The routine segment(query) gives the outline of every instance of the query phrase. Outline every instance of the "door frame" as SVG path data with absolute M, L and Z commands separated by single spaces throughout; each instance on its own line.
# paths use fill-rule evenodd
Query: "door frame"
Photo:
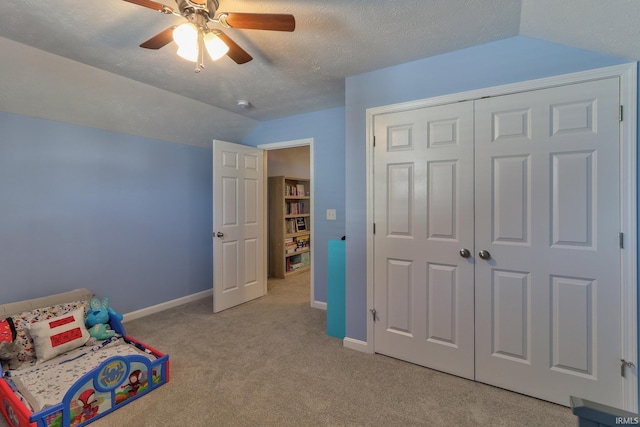
M 315 240 L 314 221 L 315 214 L 314 209 L 314 187 L 315 183 L 314 168 L 314 138 L 307 138 L 303 139 L 294 140 L 256 145 L 256 148 L 266 151 L 304 146 L 309 146 L 310 182 L 310 191 L 311 195 L 310 204 L 311 217 L 310 222 L 310 256 L 311 260 L 310 271 L 310 307 L 326 310 L 326 302 L 315 301 L 315 286 L 314 275 L 315 261 L 314 257 L 315 253 L 314 244 Z M 268 158 L 268 154 L 264 156 L 264 186 L 265 196 L 264 211 L 265 218 L 268 218 L 267 214 L 268 204 L 268 172 L 267 168 Z M 265 237 L 264 239 L 267 243 L 268 220 L 265 221 L 266 226 L 264 231 Z
M 622 262 L 621 268 L 622 318 L 621 326 L 622 334 L 622 357 L 634 363 L 637 367 L 627 370 L 628 374 L 623 381 L 623 409 L 634 412 L 638 411 L 638 387 L 637 368 L 638 364 L 637 289 L 637 141 L 637 63 L 633 62 L 614 66 L 492 87 L 366 109 L 366 159 L 367 231 L 367 309 L 375 309 L 374 292 L 374 238 L 373 234 L 374 196 L 373 144 L 368 142 L 373 141 L 375 116 L 383 114 L 423 108 L 488 97 L 535 90 L 612 77 L 619 77 L 621 85 L 620 102 L 624 109 L 624 117 L 620 124 L 620 168 L 621 230 L 624 234 L 624 249 L 621 254 Z M 367 315 L 367 341 L 355 344 L 345 342 L 345 346 L 370 353 L 375 353 L 374 332 L 374 324 L 372 316 Z

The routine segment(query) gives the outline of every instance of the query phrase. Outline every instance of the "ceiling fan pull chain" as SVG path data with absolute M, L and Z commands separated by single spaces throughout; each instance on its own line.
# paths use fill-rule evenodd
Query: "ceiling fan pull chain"
M 196 67 L 194 71 L 198 74 L 201 70 L 205 68 L 204 63 L 204 43 L 202 34 L 199 30 L 198 43 L 198 59 L 196 62 Z
M 202 62 L 203 64 L 202 55 L 202 50 L 200 46 L 199 45 L 198 59 L 197 57 L 195 72 L 198 73 L 202 70 Z

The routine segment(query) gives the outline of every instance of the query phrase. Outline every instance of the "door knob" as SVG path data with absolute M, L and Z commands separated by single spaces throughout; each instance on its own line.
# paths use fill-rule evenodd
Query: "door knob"
M 460 249 L 459 253 L 461 257 L 465 258 L 469 258 L 471 256 L 471 252 L 468 249 L 464 248 L 462 249 Z
M 488 260 L 492 257 L 491 256 L 490 252 L 485 250 L 481 250 L 479 253 L 479 257 L 484 260 Z
M 221 238 L 225 237 L 224 236 L 224 233 L 220 232 L 217 232 L 216 235 L 216 237 Z

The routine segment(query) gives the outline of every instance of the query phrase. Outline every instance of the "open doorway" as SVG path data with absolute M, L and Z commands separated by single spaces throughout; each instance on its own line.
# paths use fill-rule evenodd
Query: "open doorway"
M 257 146 L 265 150 L 265 193 L 267 202 L 272 197 L 269 193 L 267 182 L 269 177 L 294 177 L 308 180 L 307 191 L 309 196 L 308 203 L 308 209 L 309 215 L 307 225 L 310 232 L 310 238 L 309 249 L 306 256 L 309 260 L 309 268 L 304 275 L 309 277 L 310 295 L 310 305 L 315 308 L 314 275 L 314 257 L 313 194 L 314 181 L 313 170 L 313 138 L 262 145 Z M 271 257 L 271 245 L 267 244 L 267 254 L 266 265 L 270 265 Z M 268 233 L 266 237 L 268 243 L 273 236 Z M 268 223 L 267 230 L 273 229 Z M 273 220 L 268 218 L 267 223 Z

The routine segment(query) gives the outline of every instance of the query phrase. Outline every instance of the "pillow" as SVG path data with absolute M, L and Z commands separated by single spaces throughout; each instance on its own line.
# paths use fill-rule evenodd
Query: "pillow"
M 11 319 L 15 327 L 16 335 L 14 339 L 22 347 L 18 357 L 21 362 L 35 363 L 35 355 L 33 341 L 27 332 L 28 324 L 44 320 L 67 313 L 74 310 L 81 308 L 86 312 L 89 306 L 89 301 L 85 300 L 79 300 L 73 302 L 65 303 L 47 307 L 40 308 L 20 313 L 11 317 Z
M 74 349 L 83 345 L 87 342 L 90 337 L 88 332 L 84 324 L 84 309 L 78 309 L 69 313 L 46 320 L 30 324 L 29 327 L 29 332 L 33 340 L 38 364 L 58 355 Z
M 0 342 L 13 342 L 16 337 L 16 332 L 11 317 L 6 319 L 0 319 Z

